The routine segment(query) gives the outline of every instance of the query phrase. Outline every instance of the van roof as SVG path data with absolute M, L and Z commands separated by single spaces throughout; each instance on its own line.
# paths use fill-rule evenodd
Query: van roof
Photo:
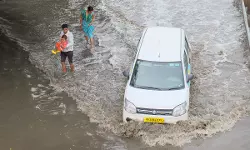
M 184 32 L 183 30 L 179 28 L 159 27 L 149 27 L 144 30 L 144 34 L 142 38 L 141 46 L 139 49 L 138 59 L 150 61 L 168 62 L 181 61 L 181 57 L 182 51 L 181 52 L 182 35 Z

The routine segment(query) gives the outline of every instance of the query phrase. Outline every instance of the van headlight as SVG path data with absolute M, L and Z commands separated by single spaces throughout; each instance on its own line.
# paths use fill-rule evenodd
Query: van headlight
M 185 102 L 177 106 L 173 109 L 173 116 L 177 117 L 182 115 L 186 113 L 186 110 L 187 102 Z
M 129 101 L 125 98 L 125 101 L 124 108 L 127 112 L 135 114 L 133 113 L 136 113 L 136 108 L 134 104 Z

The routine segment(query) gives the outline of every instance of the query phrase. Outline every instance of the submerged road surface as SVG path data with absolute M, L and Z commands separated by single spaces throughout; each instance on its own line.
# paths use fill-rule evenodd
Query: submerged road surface
M 249 114 L 249 101 L 250 75 L 248 65 L 249 52 L 246 47 L 246 36 L 242 14 L 233 0 L 192 0 L 188 1 L 160 0 L 153 1 L 143 0 L 105 0 L 95 1 L 73 0 L 67 1 L 51 0 L 9 0 L 0 4 L 1 50 L 1 100 L 0 149 L 32 149 L 140 149 L 170 149 L 174 150 L 202 148 L 208 146 L 215 146 L 222 149 L 236 147 L 244 149 L 249 147 L 243 140 L 248 140 L 241 130 L 248 121 L 248 119 L 239 124 L 233 131 L 206 141 L 196 141 L 190 145 L 178 147 L 190 142 L 192 139 L 208 137 L 222 131 L 230 130 L 240 118 Z M 193 70 L 196 77 L 192 83 L 192 90 L 190 114 L 190 120 L 176 125 L 157 125 L 133 123 L 129 124 L 122 123 L 122 100 L 125 84 L 125 79 L 122 75 L 122 71 L 129 68 L 135 54 L 137 42 L 144 27 L 157 25 L 180 27 L 186 30 L 192 46 L 192 60 Z M 74 54 L 74 60 L 76 68 L 76 74 L 59 77 L 60 69 L 55 66 L 55 62 L 50 56 L 50 51 L 58 38 L 61 24 L 67 22 L 75 37 Z M 97 16 L 94 24 L 96 28 L 95 34 L 96 48 L 93 56 L 86 48 L 83 35 L 79 25 L 79 9 L 88 5 L 93 5 Z M 236 140 L 235 133 L 241 142 L 225 144 L 232 139 Z M 162 145 L 154 148 L 148 148 L 148 146 Z

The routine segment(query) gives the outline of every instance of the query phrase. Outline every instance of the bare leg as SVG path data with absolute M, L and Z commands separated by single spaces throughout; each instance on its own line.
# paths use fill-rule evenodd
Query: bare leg
M 85 38 L 88 45 L 88 37 L 86 35 Z
M 91 39 L 90 37 L 91 47 L 90 49 L 92 50 L 94 47 L 94 41 L 93 36 Z
M 65 62 L 61 62 L 62 66 L 62 70 L 64 73 L 67 72 Z
M 71 72 L 74 72 L 74 67 L 73 63 L 70 64 Z

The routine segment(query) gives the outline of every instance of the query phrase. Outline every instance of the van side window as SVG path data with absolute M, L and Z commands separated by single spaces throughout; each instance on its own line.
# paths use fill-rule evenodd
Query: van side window
M 186 74 L 186 78 L 188 74 L 188 58 L 186 52 L 184 50 L 184 65 Z

